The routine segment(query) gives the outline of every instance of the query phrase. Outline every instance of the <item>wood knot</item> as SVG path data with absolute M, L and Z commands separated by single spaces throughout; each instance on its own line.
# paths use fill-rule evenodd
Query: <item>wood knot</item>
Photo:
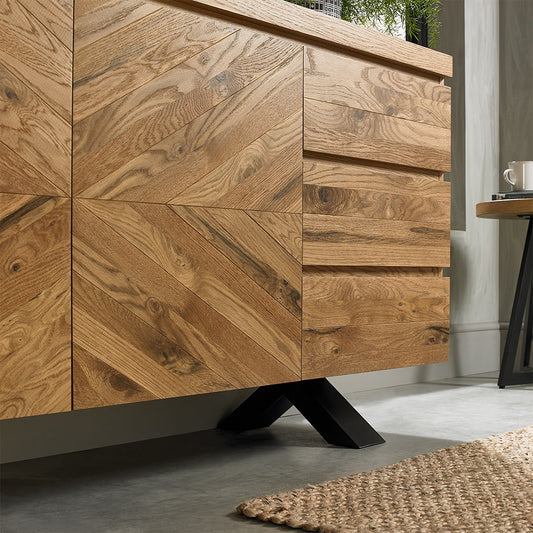
M 20 261 L 16 260 L 10 265 L 9 270 L 10 272 L 15 273 L 16 273 L 21 270 L 22 266 L 22 264 Z
M 18 100 L 18 96 L 15 91 L 11 90 L 13 89 L 6 88 L 4 92 L 5 92 L 6 97 L 11 100 Z

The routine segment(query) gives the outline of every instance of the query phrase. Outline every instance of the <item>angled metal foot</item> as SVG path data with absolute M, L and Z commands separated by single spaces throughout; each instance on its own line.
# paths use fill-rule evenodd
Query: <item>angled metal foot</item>
M 219 423 L 218 428 L 241 431 L 269 426 L 294 405 L 327 442 L 338 446 L 354 448 L 362 448 L 384 443 L 383 439 L 357 411 L 325 378 L 291 383 L 260 387 L 231 414 Z

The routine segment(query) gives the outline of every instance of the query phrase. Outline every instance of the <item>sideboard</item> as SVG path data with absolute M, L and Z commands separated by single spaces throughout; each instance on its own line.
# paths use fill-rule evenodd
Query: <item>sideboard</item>
M 449 283 L 441 268 L 449 265 L 450 186 L 442 177 L 450 168 L 450 90 L 442 81 L 453 73 L 449 56 L 278 0 L 75 0 L 6 0 L 0 9 L 0 219 L 1 294 L 0 321 L 0 418 L 11 418 L 283 383 L 445 361 L 448 357 Z

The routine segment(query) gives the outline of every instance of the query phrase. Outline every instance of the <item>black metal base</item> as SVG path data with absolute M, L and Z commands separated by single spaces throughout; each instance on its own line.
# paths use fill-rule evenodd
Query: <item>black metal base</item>
M 533 384 L 533 369 L 529 367 L 533 333 L 533 219 L 530 218 L 518 280 L 514 300 L 501 366 L 498 385 L 501 389 L 510 385 Z M 525 329 L 524 348 L 521 360 L 521 368 L 519 372 L 514 371 L 516 359 L 519 355 L 518 346 L 528 298 L 529 302 Z
M 268 427 L 294 405 L 328 443 L 340 446 L 354 448 L 363 448 L 386 442 L 334 387 L 324 378 L 312 380 L 260 387 L 231 414 L 219 423 L 218 428 L 240 431 Z

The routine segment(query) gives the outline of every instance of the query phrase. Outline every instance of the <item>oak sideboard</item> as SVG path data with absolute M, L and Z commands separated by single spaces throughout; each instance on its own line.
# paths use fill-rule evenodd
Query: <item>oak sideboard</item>
M 4 0 L 0 9 L 0 418 L 6 419 L 234 389 L 250 388 L 444 361 L 448 358 L 449 282 L 441 269 L 449 265 L 450 185 L 442 177 L 450 168 L 450 90 L 443 81 L 453 73 L 449 56 L 278 0 Z

